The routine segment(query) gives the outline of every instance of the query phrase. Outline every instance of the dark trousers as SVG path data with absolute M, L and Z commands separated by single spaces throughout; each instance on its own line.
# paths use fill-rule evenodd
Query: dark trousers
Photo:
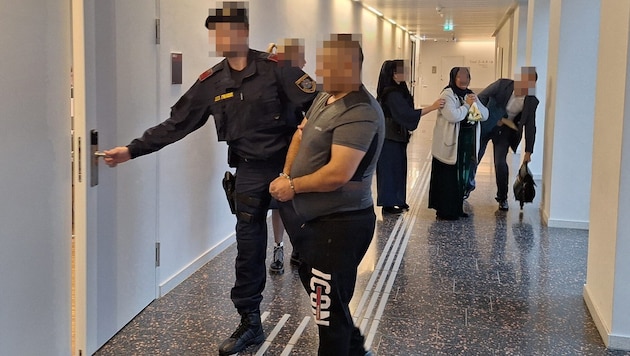
M 510 145 L 509 141 L 511 132 L 509 132 L 510 128 L 499 126 L 495 126 L 489 134 L 482 136 L 480 146 L 478 157 L 479 163 L 483 157 L 489 141 L 492 140 L 493 144 L 493 148 L 495 173 L 495 178 L 497 189 L 497 193 L 496 197 L 497 201 L 507 200 L 508 192 L 509 173 L 508 166 L 506 159 Z
M 385 139 L 381 153 L 378 160 L 376 173 L 377 183 L 377 206 L 404 206 L 406 202 L 407 170 L 407 154 L 406 152 L 408 143 L 404 142 L 399 142 Z
M 240 314 L 259 310 L 266 279 L 266 268 L 265 263 L 267 244 L 267 230 L 266 217 L 271 198 L 269 191 L 269 184 L 282 170 L 284 159 L 282 154 L 277 157 L 264 161 L 250 161 L 240 160 L 236 172 L 236 186 L 235 184 L 237 218 L 236 231 L 237 255 L 235 263 L 236 273 L 236 280 L 231 292 L 231 299 Z
M 364 339 L 359 330 L 354 324 L 349 307 L 354 291 L 357 274 L 357 268 L 369 247 L 374 231 L 376 218 L 372 207 L 357 211 L 331 214 L 303 223 L 297 219 L 291 205 L 286 204 L 279 207 L 293 245 L 300 255 L 301 263 L 299 273 L 303 285 L 311 300 L 312 310 L 319 332 L 319 344 L 318 355 L 352 356 L 365 354 Z

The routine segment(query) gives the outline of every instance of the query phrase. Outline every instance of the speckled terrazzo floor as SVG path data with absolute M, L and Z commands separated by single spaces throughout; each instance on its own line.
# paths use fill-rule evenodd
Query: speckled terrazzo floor
M 373 242 L 360 267 L 355 295 L 351 306 L 357 322 L 364 332 L 368 346 L 379 356 L 396 355 L 630 355 L 630 352 L 606 350 L 582 298 L 582 288 L 585 281 L 588 232 L 580 230 L 547 228 L 541 224 L 538 199 L 521 211 L 512 197 L 509 212 L 499 212 L 495 200 L 494 173 L 488 156 L 480 166 L 477 178 L 478 187 L 464 205 L 471 217 L 455 221 L 436 221 L 434 211 L 426 209 L 431 131 L 434 123 L 433 116 L 427 115 L 414 135 L 409 148 L 409 212 L 399 216 L 383 215 L 377 209 L 378 223 Z M 233 245 L 168 294 L 152 303 L 95 354 L 100 356 L 111 355 L 216 355 L 219 343 L 231 334 L 239 320 L 229 298 L 236 249 Z M 310 317 L 309 301 L 299 281 L 296 270 L 287 264 L 284 275 L 269 275 L 261 309 L 268 341 L 259 348 L 252 348 L 241 355 L 317 355 L 317 331 Z M 285 258 L 289 256 L 291 247 L 285 247 Z

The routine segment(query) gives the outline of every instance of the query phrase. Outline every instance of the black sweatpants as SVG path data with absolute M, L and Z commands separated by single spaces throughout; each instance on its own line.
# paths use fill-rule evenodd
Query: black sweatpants
M 319 344 L 318 355 L 363 356 L 366 352 L 364 345 L 364 338 L 354 323 L 349 308 L 349 304 L 353 296 L 357 274 L 357 268 L 369 247 L 374 231 L 376 218 L 372 207 L 357 211 L 336 213 L 314 219 L 305 223 L 300 223 L 290 204 L 284 204 L 279 208 L 294 248 L 300 254 L 301 263 L 299 273 L 303 285 L 311 301 L 313 315 L 319 330 Z

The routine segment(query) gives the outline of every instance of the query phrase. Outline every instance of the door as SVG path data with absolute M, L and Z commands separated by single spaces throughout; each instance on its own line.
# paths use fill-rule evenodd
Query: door
M 84 21 L 83 32 L 74 34 L 75 104 L 76 141 L 81 140 L 84 169 L 84 178 L 76 193 L 77 287 L 77 333 L 77 350 L 82 350 L 82 354 L 92 354 L 106 342 L 156 297 L 157 189 L 157 154 L 135 159 L 116 168 L 109 168 L 99 159 L 93 160 L 90 144 L 99 144 L 93 148 L 102 150 L 127 143 L 158 122 L 156 32 L 156 0 L 112 1 L 76 0 L 83 8 L 81 12 L 74 9 L 73 24 L 79 32 L 80 27 L 77 21 Z
M 448 85 L 449 81 L 449 77 L 450 71 L 453 67 L 460 67 L 464 66 L 464 56 L 441 56 L 441 75 L 440 79 L 441 81 L 441 85 L 440 89 Z

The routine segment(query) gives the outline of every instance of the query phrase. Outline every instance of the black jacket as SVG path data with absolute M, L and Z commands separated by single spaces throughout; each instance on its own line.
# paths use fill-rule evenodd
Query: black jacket
M 510 79 L 500 79 L 491 84 L 478 94 L 479 100 L 488 108 L 490 113 L 487 121 L 482 123 L 482 135 L 489 133 L 496 125 L 498 120 L 507 115 L 506 107 L 514 89 L 514 81 Z M 515 152 L 520 142 L 524 131 L 525 135 L 525 152 L 533 153 L 536 130 L 535 116 L 539 100 L 534 96 L 528 94 L 525 98 L 522 112 L 515 117 L 514 121 L 519 130 L 510 137 L 510 146 Z
M 379 102 L 383 110 L 385 116 L 386 132 L 386 139 L 399 142 L 409 142 L 410 132 L 416 129 L 419 123 L 422 109 L 414 109 L 413 97 L 406 91 L 395 86 L 391 86 L 384 90 Z
M 297 106 L 310 104 L 316 95 L 315 82 L 299 68 L 289 67 L 279 67 L 274 56 L 267 53 L 249 50 L 247 67 L 237 74 L 240 80 L 234 80 L 227 58 L 202 74 L 192 87 L 183 95 L 171 109 L 170 117 L 163 122 L 145 131 L 142 137 L 135 139 L 128 146 L 132 158 L 156 151 L 167 145 L 177 141 L 203 126 L 212 114 L 214 118 L 218 140 L 227 142 L 232 153 L 244 159 L 264 160 L 286 149 L 295 130 L 295 120 L 294 113 Z

